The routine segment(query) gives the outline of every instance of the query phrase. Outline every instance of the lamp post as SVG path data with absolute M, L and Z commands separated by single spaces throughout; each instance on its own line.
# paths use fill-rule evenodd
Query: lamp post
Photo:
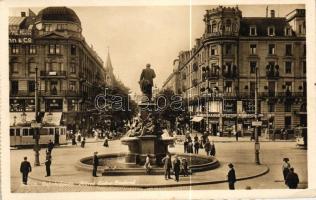
M 255 70 L 255 121 L 258 122 L 258 67 L 256 67 Z M 256 164 L 260 165 L 259 153 L 260 145 L 258 135 L 258 127 L 256 124 L 255 129 L 255 160 Z
M 35 127 L 34 135 L 35 143 L 34 147 L 35 155 L 35 161 L 34 165 L 36 166 L 40 166 L 39 155 L 39 151 L 40 149 L 39 144 L 39 140 L 40 136 L 39 129 L 38 127 Z M 39 121 L 39 111 L 38 106 L 39 108 L 38 99 L 38 69 L 36 65 L 35 72 L 35 120 L 38 125 Z

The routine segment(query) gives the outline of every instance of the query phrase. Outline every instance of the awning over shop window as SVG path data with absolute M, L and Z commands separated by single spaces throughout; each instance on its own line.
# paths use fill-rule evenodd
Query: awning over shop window
M 55 125 L 59 126 L 57 125 L 60 125 L 61 118 L 62 116 L 62 112 L 52 112 L 50 113 L 46 112 L 43 119 L 43 124 Z
M 30 124 L 34 119 L 35 121 L 35 112 L 11 112 L 10 115 L 10 126 L 16 126 Z
M 193 119 L 190 120 L 193 122 L 199 122 L 203 120 L 203 117 L 195 116 L 194 115 Z

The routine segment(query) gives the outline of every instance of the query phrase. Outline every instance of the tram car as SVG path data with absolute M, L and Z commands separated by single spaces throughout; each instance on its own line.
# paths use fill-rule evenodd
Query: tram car
M 34 134 L 35 130 L 35 129 L 29 126 L 16 126 L 14 127 L 10 127 L 10 145 L 11 147 L 15 147 L 30 146 L 35 144 Z M 66 127 L 64 126 L 46 126 L 48 127 L 43 127 L 39 129 L 40 135 L 39 143 L 40 145 L 44 145 L 48 144 L 49 140 L 53 141 L 56 144 L 67 144 L 66 135 Z

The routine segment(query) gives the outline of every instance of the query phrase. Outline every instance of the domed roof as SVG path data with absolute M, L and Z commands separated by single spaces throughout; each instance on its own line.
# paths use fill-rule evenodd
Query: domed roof
M 81 25 L 80 19 L 72 9 L 65 7 L 48 7 L 43 9 L 38 13 L 37 18 L 37 20 L 42 21 L 42 20 L 49 21 L 49 20 L 56 21 L 67 21 L 80 24 Z

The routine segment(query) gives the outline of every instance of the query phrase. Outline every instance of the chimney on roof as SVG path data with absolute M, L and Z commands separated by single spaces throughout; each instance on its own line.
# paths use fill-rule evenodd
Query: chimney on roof
M 271 10 L 270 12 L 271 18 L 274 18 L 275 16 L 275 10 Z
M 21 17 L 26 17 L 26 12 L 21 12 Z

